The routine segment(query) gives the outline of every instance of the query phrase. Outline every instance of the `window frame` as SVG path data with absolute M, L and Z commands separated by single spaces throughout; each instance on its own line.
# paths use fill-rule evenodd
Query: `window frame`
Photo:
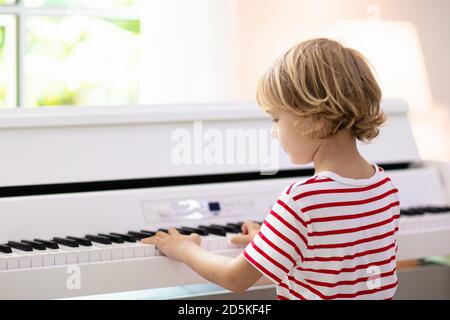
M 141 9 L 139 11 L 140 0 L 134 8 L 107 9 L 87 8 L 75 5 L 67 6 L 62 5 L 59 7 L 25 7 L 25 0 L 16 0 L 16 3 L 10 4 L 0 4 L 0 15 L 5 14 L 15 15 L 16 19 L 16 105 L 11 108 L 19 108 L 26 107 L 24 104 L 26 95 L 25 74 L 26 44 L 27 34 L 26 25 L 28 17 L 33 16 L 58 16 L 81 15 L 110 19 L 125 20 L 137 20 L 142 21 Z

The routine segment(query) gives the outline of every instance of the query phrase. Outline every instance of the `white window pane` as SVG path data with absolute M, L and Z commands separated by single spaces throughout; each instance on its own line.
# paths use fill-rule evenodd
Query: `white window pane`
M 13 15 L 2 15 L 0 17 L 0 108 L 8 108 L 16 106 L 16 73 L 17 69 L 16 52 L 16 17 Z
M 89 16 L 72 15 L 62 17 L 32 16 L 27 19 L 27 44 L 25 62 L 26 81 L 25 86 L 26 97 L 25 106 L 30 107 L 52 105 L 107 105 L 136 104 L 138 100 L 140 46 L 139 42 L 140 30 L 140 22 L 136 20 L 112 20 L 97 18 Z

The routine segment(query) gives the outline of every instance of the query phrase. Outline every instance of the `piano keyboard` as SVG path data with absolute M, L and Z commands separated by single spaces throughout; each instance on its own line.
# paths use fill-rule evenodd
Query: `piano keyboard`
M 162 256 L 161 252 L 153 245 L 141 243 L 141 239 L 153 236 L 157 232 L 153 230 L 140 230 L 123 233 L 108 233 L 88 234 L 82 237 L 69 236 L 63 237 L 55 237 L 51 239 L 13 240 L 0 245 L 0 270 L 8 270 L 78 264 Z M 450 230 L 450 206 L 424 206 L 401 209 L 400 216 L 400 234 L 408 234 L 427 231 Z M 186 235 L 193 233 L 199 234 L 201 238 L 201 246 L 205 249 L 211 251 L 233 249 L 241 247 L 230 242 L 230 237 L 240 234 L 241 222 L 236 223 L 201 225 L 194 227 L 181 226 L 176 228 L 181 234 Z M 167 233 L 167 229 L 161 228 L 157 229 Z
M 161 252 L 153 245 L 141 243 L 141 239 L 153 236 L 157 231 L 141 230 L 139 231 L 130 231 L 126 233 L 110 233 L 88 234 L 83 237 L 68 236 L 64 237 L 55 237 L 50 240 L 39 239 L 15 241 L 0 245 L 0 270 L 8 270 L 88 263 L 162 256 Z M 229 241 L 231 237 L 240 234 L 242 222 L 235 223 L 203 225 L 196 227 L 178 227 L 177 230 L 185 236 L 195 232 L 201 236 L 201 247 L 209 251 L 214 251 L 238 248 L 241 247 Z M 168 229 L 157 229 L 167 233 Z

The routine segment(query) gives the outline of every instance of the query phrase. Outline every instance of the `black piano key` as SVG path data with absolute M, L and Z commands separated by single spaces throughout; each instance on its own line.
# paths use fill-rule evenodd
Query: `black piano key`
M 3 253 L 12 253 L 12 251 L 11 247 L 5 244 L 0 244 L 0 252 Z
M 109 234 L 113 235 L 118 236 L 122 238 L 124 241 L 129 242 L 136 242 L 136 238 L 133 236 L 128 234 L 114 233 L 114 232 Z
M 22 240 L 21 242 L 25 243 L 32 246 L 33 249 L 38 250 L 46 250 L 46 246 L 42 243 L 36 241 Z
M 162 231 L 163 232 L 168 233 L 168 229 L 161 228 L 159 229 L 158 230 L 158 231 Z
M 212 224 L 209 226 L 214 227 L 216 227 L 224 229 L 226 232 L 235 233 L 239 233 L 241 231 L 240 228 L 237 228 L 232 226 L 226 225 L 222 225 Z
M 90 239 L 79 237 L 77 237 L 69 236 L 65 238 L 76 241 L 79 245 L 86 246 L 92 246 L 92 243 Z
M 210 234 L 209 233 L 207 230 L 198 228 L 188 227 L 181 227 L 181 229 L 188 231 L 192 233 L 196 233 L 202 236 L 206 236 Z
M 65 238 L 55 237 L 54 236 L 53 240 L 60 245 L 62 245 L 70 247 L 79 247 L 78 242 L 74 240 Z
M 100 244 L 104 244 L 108 245 L 112 243 L 110 238 L 102 236 L 92 235 L 89 234 L 85 236 L 85 237 L 93 242 L 100 243 Z
M 140 230 L 140 232 L 145 234 L 149 237 L 154 236 L 156 233 L 157 232 L 145 230 Z
M 133 231 L 129 231 L 128 234 L 134 237 L 139 240 L 150 237 L 148 234 L 141 232 Z
M 179 233 L 183 235 L 189 235 L 193 233 L 193 231 L 188 230 L 181 228 L 176 228 Z
M 239 232 L 243 231 L 242 230 L 242 224 L 234 223 L 227 223 L 228 226 L 231 226 L 236 228 L 239 229 Z
M 216 235 L 222 236 L 226 236 L 226 231 L 224 229 L 220 228 L 212 227 L 211 226 L 199 225 L 198 228 L 207 230 L 210 233 Z
M 34 239 L 35 242 L 38 242 L 44 244 L 46 248 L 51 249 L 59 249 L 59 245 L 54 241 L 50 240 Z
M 10 247 L 18 250 L 25 251 L 30 252 L 28 251 L 33 251 L 33 249 L 31 245 L 25 243 L 13 241 L 9 241 L 8 244 Z
M 117 243 L 124 243 L 124 241 L 122 237 L 110 234 L 104 234 L 100 233 L 100 234 L 97 235 L 99 236 L 106 237 L 110 239 L 112 241 L 110 242 Z

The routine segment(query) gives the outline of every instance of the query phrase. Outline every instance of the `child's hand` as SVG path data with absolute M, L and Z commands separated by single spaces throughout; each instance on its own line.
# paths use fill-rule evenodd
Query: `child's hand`
M 168 230 L 169 233 L 158 231 L 154 236 L 140 240 L 143 243 L 156 245 L 159 250 L 165 255 L 176 260 L 183 262 L 185 254 L 188 254 L 188 250 L 190 246 L 199 246 L 201 242 L 201 239 L 199 235 L 194 233 L 190 235 L 181 235 L 174 227 Z
M 241 227 L 243 235 L 241 235 L 235 236 L 230 239 L 232 243 L 244 245 L 246 245 L 251 242 L 253 238 L 259 231 L 261 227 L 259 224 L 252 221 L 246 221 Z

